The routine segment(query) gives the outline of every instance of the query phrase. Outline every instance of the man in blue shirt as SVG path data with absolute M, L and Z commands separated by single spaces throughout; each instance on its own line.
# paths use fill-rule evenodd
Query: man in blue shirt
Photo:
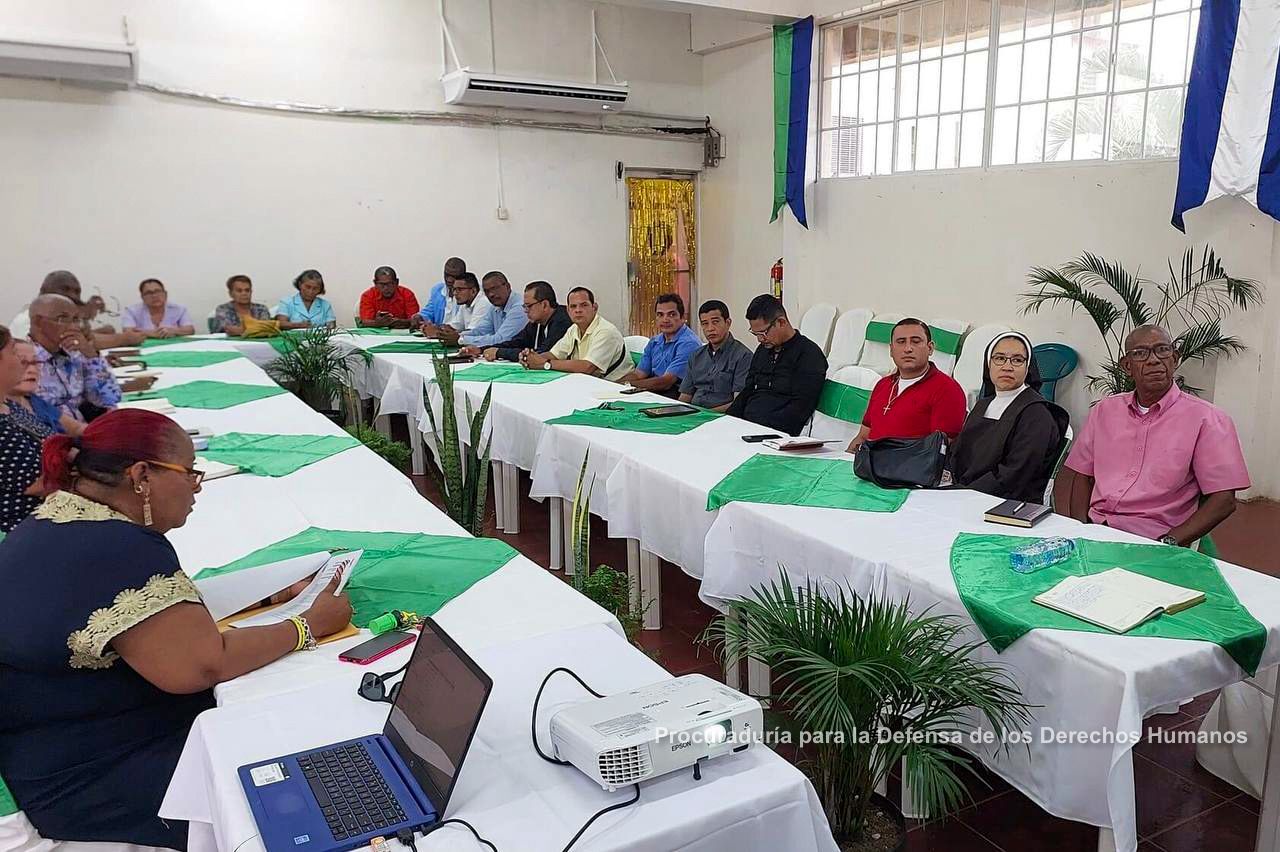
M 449 326 L 443 326 L 438 329 L 439 339 L 447 345 L 461 344 L 468 347 L 483 349 L 514 338 L 529 322 L 523 303 L 511 298 L 512 291 L 506 275 L 499 271 L 491 271 L 484 276 L 482 288 L 490 308 L 478 319 L 470 330 L 459 333 Z
M 415 325 L 419 324 L 424 321 L 433 325 L 439 325 L 443 323 L 447 300 L 451 294 L 454 280 L 467 271 L 465 261 L 457 257 L 451 257 L 445 263 L 443 271 L 443 280 L 435 284 L 430 291 L 426 304 L 418 314 L 419 319 L 415 321 Z
M 658 333 L 648 342 L 638 366 L 621 381 L 634 387 L 675 397 L 685 375 L 689 356 L 701 346 L 700 341 L 687 325 L 683 299 L 677 293 L 659 295 L 655 304 Z

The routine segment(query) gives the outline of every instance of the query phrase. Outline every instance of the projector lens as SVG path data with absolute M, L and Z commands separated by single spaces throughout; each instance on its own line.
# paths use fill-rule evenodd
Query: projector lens
M 730 723 L 726 720 L 707 727 L 703 733 L 704 742 L 709 745 L 717 745 L 725 742 L 730 732 Z

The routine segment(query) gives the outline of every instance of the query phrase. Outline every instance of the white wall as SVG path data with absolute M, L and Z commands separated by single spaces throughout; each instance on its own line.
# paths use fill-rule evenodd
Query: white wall
M 135 92 L 103 93 L 43 82 L 0 79 L 0 248 L 6 264 L 0 291 L 0 321 L 5 321 L 30 299 L 48 269 L 70 268 L 89 290 L 136 302 L 136 283 L 149 275 L 166 280 L 172 296 L 201 316 L 226 298 L 222 282 L 233 272 L 251 275 L 259 301 L 275 302 L 305 266 L 322 270 L 340 318 L 345 318 L 378 264 L 391 264 L 421 297 L 438 276 L 445 256 L 459 254 L 478 272 L 500 267 L 516 282 L 545 277 L 563 291 L 577 283 L 592 285 L 607 315 L 621 322 L 625 276 L 625 193 L 613 175 L 616 160 L 637 168 L 700 169 L 702 146 L 685 142 L 537 130 L 474 128 L 262 113 Z M 124 15 L 141 53 L 140 77 L 151 82 L 250 99 L 393 109 L 442 110 L 440 29 L 435 3 L 413 0 L 354 3 L 337 0 L 187 0 L 11 0 L 0 8 L 0 31 L 9 34 L 120 43 Z M 633 108 L 662 113 L 701 114 L 701 58 L 690 54 L 688 15 L 600 5 L 599 31 L 618 76 L 632 83 Z M 494 0 L 496 70 L 576 80 L 591 80 L 590 4 L 576 0 Z M 448 0 L 447 15 L 463 64 L 490 68 L 487 3 Z M 499 143 L 509 221 L 496 219 Z
M 1027 317 L 1020 315 L 1018 298 L 1032 265 L 1055 266 L 1088 250 L 1115 259 L 1153 279 L 1166 279 L 1168 258 L 1178 259 L 1185 246 L 1212 243 L 1233 274 L 1259 279 L 1271 296 L 1268 304 L 1236 322 L 1237 331 L 1251 348 L 1245 357 L 1194 372 L 1193 381 L 1235 417 L 1259 494 L 1280 495 L 1276 459 L 1280 371 L 1280 306 L 1280 226 L 1234 199 L 1189 215 L 1187 237 L 1169 226 L 1177 170 L 1175 162 L 1089 164 L 818 181 L 807 194 L 810 230 L 802 229 L 787 211 L 781 227 L 767 225 L 772 183 L 772 138 L 768 40 L 709 54 L 704 59 L 706 106 L 724 132 L 732 162 L 704 177 L 704 203 L 725 199 L 735 210 L 703 216 L 702 248 L 705 256 L 734 255 L 705 265 L 701 293 L 725 292 L 738 317 L 749 298 L 764 291 L 769 262 L 784 255 L 786 302 L 793 311 L 818 302 L 982 323 L 1003 322 L 1026 331 L 1037 342 L 1062 340 L 1080 351 L 1083 365 L 1060 389 L 1076 425 L 1082 422 L 1089 404 L 1084 375 L 1094 371 L 1104 351 L 1088 319 L 1058 309 Z

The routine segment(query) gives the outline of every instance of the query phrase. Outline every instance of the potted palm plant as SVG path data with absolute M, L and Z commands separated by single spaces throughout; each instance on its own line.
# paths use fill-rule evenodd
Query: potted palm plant
M 366 351 L 359 349 L 344 350 L 331 340 L 336 331 L 327 327 L 316 327 L 283 335 L 272 342 L 281 354 L 266 366 L 267 373 L 282 386 L 290 390 L 309 406 L 327 417 L 340 426 L 345 424 L 346 416 L 339 406 L 352 382 L 355 364 L 369 365 L 373 357 Z
M 969 800 L 961 776 L 973 773 L 972 758 L 953 747 L 967 741 L 976 719 L 984 723 L 994 743 L 1007 743 L 1006 731 L 1019 729 L 1030 719 L 1029 707 L 1003 667 L 978 660 L 972 654 L 982 643 L 961 640 L 966 625 L 959 617 L 912 613 L 908 602 L 841 591 L 835 596 L 822 593 L 812 580 L 797 590 L 783 574 L 779 580 L 753 590 L 752 596 L 735 604 L 740 617 L 718 617 L 700 639 L 731 659 L 752 656 L 770 666 L 779 689 L 774 707 L 791 736 L 800 736 L 799 765 L 813 783 L 840 848 L 865 852 L 902 849 L 906 842 L 901 811 L 875 792 L 900 764 L 918 812 L 930 819 L 955 812 Z
M 443 399 L 441 422 L 437 422 L 428 392 L 424 388 L 424 402 L 431 426 L 435 460 L 428 467 L 444 501 L 447 515 L 477 538 L 484 534 L 488 478 L 490 463 L 490 439 L 482 440 L 484 425 L 491 401 L 492 385 L 487 390 L 480 409 L 474 412 L 469 397 L 465 400 L 465 415 L 469 430 L 469 440 L 464 448 L 459 431 L 452 369 L 443 357 L 433 357 L 434 379 Z
M 1022 314 L 1038 313 L 1043 308 L 1060 305 L 1087 313 L 1101 336 L 1108 355 L 1099 373 L 1088 376 L 1088 389 L 1103 396 L 1133 390 L 1133 383 L 1120 366 L 1125 337 L 1136 327 L 1149 324 L 1162 325 L 1173 335 L 1180 362 L 1201 361 L 1217 356 L 1230 357 L 1246 350 L 1242 340 L 1223 331 L 1223 321 L 1233 309 L 1247 310 L 1262 300 L 1262 293 L 1257 281 L 1229 276 L 1220 258 L 1207 246 L 1197 259 L 1194 250 L 1187 248 L 1177 269 L 1169 262 L 1169 280 L 1163 283 L 1145 279 L 1125 269 L 1122 264 L 1088 253 L 1057 268 L 1033 267 L 1027 278 L 1033 289 L 1022 294 Z

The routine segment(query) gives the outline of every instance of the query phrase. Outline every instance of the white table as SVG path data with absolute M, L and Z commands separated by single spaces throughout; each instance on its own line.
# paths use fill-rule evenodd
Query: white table
M 549 765 L 536 756 L 529 739 L 533 696 L 548 670 L 566 665 L 599 691 L 615 692 L 664 679 L 666 672 L 607 628 L 598 624 L 469 652 L 495 683 L 445 816 L 465 819 L 501 850 L 525 852 L 557 851 L 599 809 L 631 798 L 631 788 L 609 794 L 574 768 Z M 760 852 L 836 852 L 823 812 L 804 776 L 770 750 L 757 748 L 705 765 L 700 783 L 684 772 L 642 783 L 639 804 L 601 818 L 576 846 L 585 852 L 657 850 Z M 161 810 L 162 815 L 213 827 L 210 832 L 192 833 L 192 852 L 217 849 L 254 852 L 263 848 L 235 771 L 240 765 L 381 731 L 388 706 L 364 701 L 354 691 L 363 668 L 343 665 L 341 676 L 289 694 L 239 703 L 204 713 L 195 724 Z M 547 687 L 539 713 L 543 747 L 547 748 L 547 721 L 556 710 L 586 696 L 570 678 L 558 675 Z M 479 847 L 465 829 L 443 829 L 418 845 L 423 850 L 472 850 Z M 379 671 L 390 671 L 408 660 L 409 648 L 378 662 Z

